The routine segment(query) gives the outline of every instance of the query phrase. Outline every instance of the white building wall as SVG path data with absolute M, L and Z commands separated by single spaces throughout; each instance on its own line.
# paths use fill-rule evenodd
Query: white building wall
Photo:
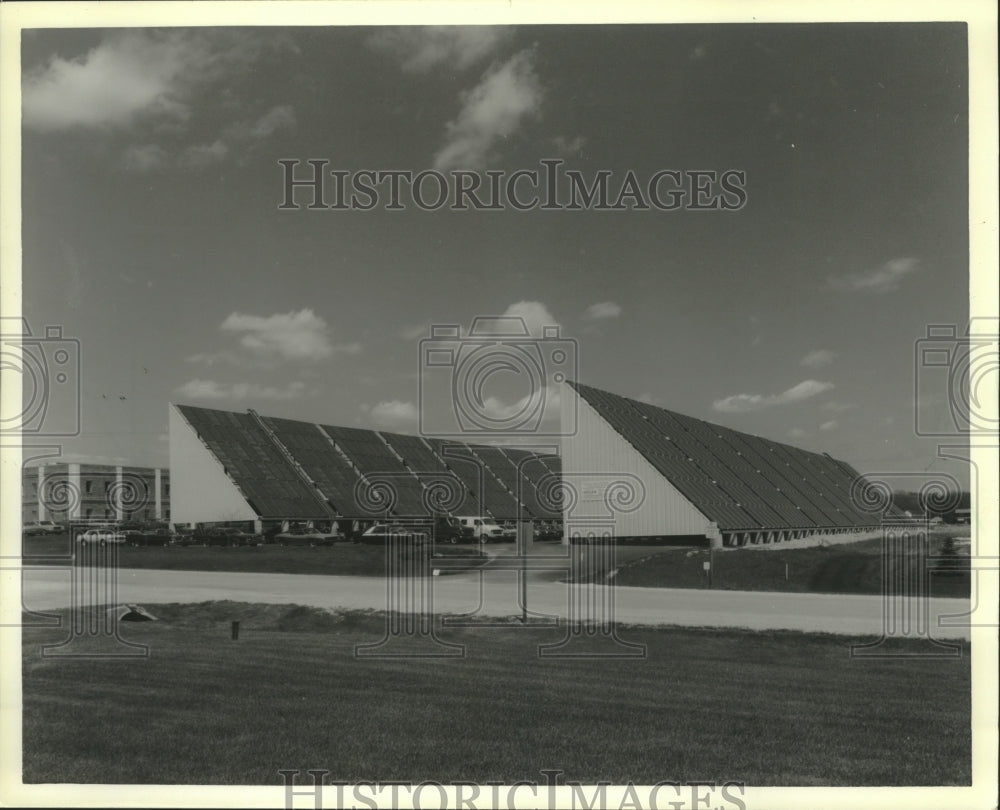
M 49 516 L 47 510 L 43 497 L 44 493 L 44 487 L 46 468 L 46 464 L 40 464 L 37 469 L 37 506 L 38 520 L 48 520 Z
M 203 443 L 175 406 L 171 404 L 169 408 L 169 434 L 171 501 L 171 522 L 176 523 L 189 523 L 246 520 L 255 520 L 257 516 L 238 489 L 225 472 L 222 465 Z
M 80 519 L 82 506 L 83 494 L 81 480 L 81 467 L 79 463 L 71 463 L 68 465 L 67 476 L 71 493 L 71 499 L 72 505 L 69 515 L 69 519 Z
M 566 537 L 571 533 L 573 524 L 592 524 L 596 531 L 609 518 L 614 537 L 646 537 L 688 535 L 712 535 L 715 530 L 710 521 L 636 450 L 601 417 L 595 409 L 567 385 L 562 390 L 563 425 L 572 424 L 572 412 L 566 409 L 576 408 L 576 435 L 563 437 L 561 451 L 564 486 L 569 487 L 579 500 L 574 504 L 566 503 L 564 510 Z M 627 492 L 628 486 L 642 491 L 641 500 L 633 511 L 608 513 L 608 489 L 616 486 L 615 481 L 621 481 L 619 492 Z

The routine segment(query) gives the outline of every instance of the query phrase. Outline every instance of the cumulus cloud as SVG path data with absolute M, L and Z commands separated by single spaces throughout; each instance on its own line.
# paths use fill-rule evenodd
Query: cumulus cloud
M 306 387 L 302 381 L 296 381 L 284 386 L 268 386 L 253 382 L 222 383 L 212 380 L 196 378 L 188 381 L 176 389 L 177 393 L 185 397 L 202 400 L 243 400 L 252 399 L 274 401 L 297 399 L 305 393 Z
M 309 308 L 301 310 L 267 316 L 248 315 L 236 312 L 230 314 L 220 326 L 221 330 L 240 335 L 240 345 L 254 354 L 265 357 L 276 357 L 281 359 L 314 361 L 328 358 L 338 352 L 354 354 L 361 350 L 357 342 L 335 347 L 330 340 L 328 327 L 324 319 L 318 316 Z
M 864 292 L 878 294 L 894 291 L 898 289 L 902 280 L 918 269 L 919 261 L 914 258 L 901 257 L 893 259 L 878 267 L 857 273 L 829 277 L 827 283 L 829 289 L 848 292 Z
M 496 396 L 486 396 L 476 410 L 495 420 L 513 420 L 519 423 L 523 420 L 536 413 L 535 409 L 541 406 L 540 423 L 542 427 L 550 427 L 561 418 L 561 398 L 560 389 L 553 387 L 543 387 L 538 393 L 526 394 L 516 401 L 509 403 Z
M 203 168 L 225 159 L 229 152 L 228 146 L 222 140 L 217 140 L 210 144 L 193 146 L 186 149 L 180 156 L 178 161 L 180 165 L 186 168 Z
M 287 105 L 279 105 L 271 109 L 263 115 L 249 127 L 248 136 L 256 139 L 266 138 L 279 131 L 294 126 L 296 121 L 293 109 Z
M 783 392 L 769 395 L 753 394 L 736 394 L 714 401 L 712 405 L 713 411 L 735 413 L 759 410 L 771 407 L 799 402 L 816 396 L 835 387 L 831 383 L 809 379 L 799 383 Z
M 294 127 L 296 120 L 292 107 L 281 105 L 272 108 L 255 120 L 239 121 L 226 127 L 220 136 L 210 143 L 188 146 L 172 156 L 158 144 L 128 147 L 123 157 L 122 166 L 128 171 L 139 173 L 152 171 L 174 166 L 184 169 L 201 169 L 250 152 L 256 145 L 279 131 Z
M 501 317 L 522 319 L 529 333 L 535 337 L 543 337 L 545 327 L 559 326 L 558 322 L 542 302 L 524 300 L 510 305 Z
M 437 66 L 465 69 L 490 56 L 509 37 L 510 29 L 484 26 L 438 26 L 416 27 L 407 26 L 382 30 L 370 37 L 367 43 L 371 48 L 398 61 L 404 71 L 414 73 L 425 72 Z
M 585 310 L 585 317 L 590 320 L 603 320 L 616 318 L 621 315 L 622 311 L 621 306 L 614 302 L 607 301 L 593 304 Z
M 580 156 L 586 143 L 586 139 L 580 135 L 570 138 L 560 135 L 553 138 L 552 142 L 558 154 L 563 157 L 576 157 Z
M 410 427 L 417 423 L 417 409 L 414 403 L 408 401 L 392 400 L 387 400 L 379 402 L 370 409 L 370 415 L 379 426 L 390 428 Z
M 489 162 L 494 146 L 499 139 L 511 137 L 526 118 L 537 113 L 541 103 L 542 93 L 540 83 L 534 69 L 534 58 L 531 50 L 524 50 L 488 71 L 476 87 L 462 95 L 463 106 L 457 118 L 447 124 L 445 144 L 435 157 L 434 167 L 439 170 L 459 169 L 474 170 L 481 169 Z
M 855 405 L 851 403 L 846 403 L 838 401 L 828 401 L 822 406 L 822 410 L 835 413 L 849 410 L 855 407 Z
M 127 171 L 146 172 L 158 170 L 168 165 L 170 161 L 168 153 L 160 146 L 156 144 L 147 144 L 142 146 L 136 145 L 128 147 L 122 155 L 122 165 Z
M 819 426 L 819 429 L 826 432 L 834 430 L 838 427 L 838 422 L 835 420 L 830 420 L 823 423 Z
M 788 435 L 793 438 L 801 438 L 806 435 L 805 431 L 798 427 L 794 427 L 788 431 Z
M 189 108 L 185 100 L 185 79 L 210 57 L 201 40 L 176 33 L 164 36 L 131 31 L 110 36 L 85 55 L 69 61 L 55 56 L 44 67 L 26 74 L 22 82 L 22 121 L 27 128 L 41 130 L 57 130 L 75 127 L 119 127 L 129 125 L 140 115 L 153 114 L 176 120 L 189 116 Z
M 205 116 L 206 109 L 218 107 L 218 95 L 208 91 L 255 66 L 268 50 L 289 45 L 288 35 L 229 30 L 120 30 L 107 33 L 101 42 L 87 53 L 68 59 L 56 56 L 40 67 L 27 71 L 22 78 L 22 122 L 26 129 L 47 132 L 82 128 L 95 133 L 126 132 L 138 141 L 124 148 L 117 160 L 124 170 L 139 173 L 171 167 L 199 168 L 235 155 L 276 132 L 295 125 L 294 111 L 288 105 L 280 105 L 243 120 L 239 117 L 208 142 L 194 145 L 170 144 Z M 143 143 L 141 137 L 150 138 L 155 130 L 157 143 Z M 249 109 L 259 104 L 255 98 L 244 102 Z
M 800 361 L 800 365 L 808 367 L 817 368 L 823 367 L 829 365 L 836 359 L 837 355 L 834 351 L 823 349 L 808 352 Z

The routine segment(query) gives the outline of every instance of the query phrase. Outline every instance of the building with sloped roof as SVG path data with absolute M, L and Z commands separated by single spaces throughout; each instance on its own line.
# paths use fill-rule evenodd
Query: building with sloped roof
M 508 447 L 478 445 L 263 416 L 252 410 L 243 413 L 171 404 L 169 418 L 173 521 L 180 524 L 252 522 L 258 527 L 284 521 L 326 521 L 346 519 L 422 519 L 444 515 L 471 515 L 501 519 L 558 519 L 561 515 L 558 491 L 560 464 L 558 455 Z
M 563 424 L 577 426 L 552 452 L 468 443 L 263 416 L 254 411 L 234 412 L 182 405 L 170 405 L 171 510 L 175 523 L 252 522 L 258 527 L 284 521 L 401 520 L 473 515 L 498 519 L 563 520 L 565 542 L 604 538 L 620 541 L 703 543 L 731 546 L 785 541 L 812 535 L 860 533 L 877 529 L 882 515 L 859 507 L 859 486 L 865 482 L 845 461 L 747 434 L 571 381 L 562 391 Z
M 825 454 L 813 453 L 789 445 L 740 432 L 571 381 L 562 396 L 564 424 L 576 423 L 575 435 L 563 437 L 561 458 L 566 507 L 566 533 L 636 539 L 707 538 L 719 546 L 782 541 L 818 534 L 862 533 L 879 527 L 880 514 L 864 511 L 856 502 L 861 476 L 850 466 Z

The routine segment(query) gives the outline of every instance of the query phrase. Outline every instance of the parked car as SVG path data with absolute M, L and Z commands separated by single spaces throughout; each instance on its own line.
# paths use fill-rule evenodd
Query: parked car
M 428 536 L 425 530 L 401 524 L 376 523 L 364 532 L 361 537 L 361 543 L 384 543 L 392 537 L 412 536 L 414 544 L 421 545 L 428 541 Z
M 245 532 L 235 527 L 210 527 L 202 530 L 195 531 L 193 539 L 194 543 L 199 543 L 210 546 L 232 546 L 257 545 L 264 541 L 260 536 Z
M 561 541 L 563 532 L 561 522 L 557 521 L 540 521 L 535 524 L 535 539 L 549 541 Z
M 22 532 L 24 536 L 43 536 L 49 534 L 48 529 L 44 526 L 37 522 L 30 522 L 24 524 L 22 528 Z
M 126 535 L 128 542 L 136 546 L 165 546 L 174 543 L 174 534 L 170 531 L 169 526 L 161 525 L 153 527 L 144 527 L 140 533 L 131 535 Z
M 113 528 L 105 527 L 88 529 L 77 536 L 77 540 L 81 545 L 96 544 L 103 546 L 109 544 L 122 544 L 126 542 L 125 535 Z
M 473 539 L 478 539 L 482 544 L 491 541 L 499 541 L 504 539 L 504 533 L 502 528 L 496 524 L 493 518 L 469 516 L 458 516 L 457 520 L 469 536 Z
M 169 544 L 179 546 L 189 546 L 195 543 L 195 538 L 194 530 L 186 527 L 176 528 L 174 533 L 170 536 Z
M 66 527 L 52 521 L 44 520 L 38 522 L 38 525 L 45 528 L 49 534 L 61 534 L 66 532 Z
M 330 546 L 339 540 L 344 539 L 336 529 L 332 531 L 322 531 L 313 527 L 293 527 L 286 531 L 278 533 L 274 538 L 279 544 L 289 546 Z

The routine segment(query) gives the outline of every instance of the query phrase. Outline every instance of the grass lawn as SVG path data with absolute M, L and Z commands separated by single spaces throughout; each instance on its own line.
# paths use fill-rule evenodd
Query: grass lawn
M 244 572 L 257 572 L 381 576 L 385 574 L 385 547 L 380 544 L 356 544 L 341 542 L 328 547 L 289 547 L 273 544 L 232 548 L 219 546 L 119 546 L 119 568 Z M 67 536 L 51 536 L 36 538 L 25 538 L 23 548 L 24 562 L 31 564 L 65 564 L 65 559 L 73 550 Z M 479 554 L 479 546 L 471 544 L 434 546 L 434 553 L 442 557 L 461 555 L 467 557 Z
M 841 593 L 878 594 L 882 592 L 882 539 L 875 539 L 849 544 L 783 549 L 777 547 L 765 550 L 746 548 L 718 551 L 714 555 L 713 587 L 717 589 Z M 613 581 L 620 585 L 645 587 L 708 588 L 708 579 L 702 564 L 710 559 L 708 549 L 650 549 L 648 556 L 624 562 Z M 931 596 L 968 597 L 970 588 L 969 573 L 949 574 L 931 575 Z M 930 554 L 939 553 L 945 535 L 931 535 Z M 904 564 L 912 569 L 914 560 L 908 558 Z
M 29 782 L 208 784 L 282 784 L 278 769 L 329 769 L 329 780 L 539 780 L 541 768 L 562 768 L 566 780 L 650 783 L 662 780 L 735 780 L 757 785 L 961 785 L 971 780 L 969 646 L 960 660 L 857 660 L 848 656 L 849 639 L 821 635 L 689 629 L 621 628 L 621 637 L 648 645 L 646 659 L 539 659 L 536 645 L 559 640 L 560 629 L 533 627 L 448 628 L 438 631 L 443 640 L 466 645 L 464 659 L 376 659 L 355 657 L 354 645 L 379 641 L 386 625 L 384 615 L 360 612 L 332 613 L 304 607 L 211 603 L 147 606 L 160 622 L 121 624 L 123 638 L 150 645 L 150 658 L 135 660 L 41 658 L 39 645 L 63 640 L 63 630 L 24 629 L 24 781 Z M 230 619 L 242 620 L 240 640 L 230 640 Z

